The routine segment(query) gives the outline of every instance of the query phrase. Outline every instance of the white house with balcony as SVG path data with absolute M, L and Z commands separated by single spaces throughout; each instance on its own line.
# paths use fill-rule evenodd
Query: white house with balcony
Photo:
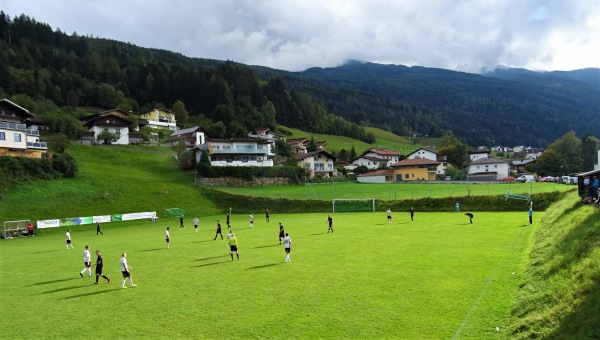
M 486 149 L 477 149 L 479 150 L 474 150 L 469 152 L 470 160 L 472 161 L 476 161 L 482 159 L 488 158 L 490 153 L 490 151 Z
M 29 158 L 41 158 L 43 154 L 47 152 L 47 146 L 45 142 L 41 142 L 39 132 L 36 126 L 32 125 L 31 120 L 34 116 L 29 111 L 7 99 L 0 99 L 0 156 L 28 157 Z
M 392 150 L 379 148 L 371 148 L 362 153 L 362 154 L 352 161 L 352 164 L 344 167 L 349 170 L 353 170 L 359 166 L 364 166 L 370 169 L 376 169 L 382 166 L 386 166 L 388 167 L 392 164 L 397 162 L 400 160 L 401 154 Z
M 337 176 L 337 171 L 334 166 L 335 157 L 331 155 L 331 154 L 324 150 L 318 150 L 318 151 L 296 154 L 295 157 L 298 162 L 298 165 L 306 170 L 310 178 L 317 176 L 328 177 Z
M 157 129 L 164 129 L 172 131 L 177 131 L 175 113 L 170 110 L 165 108 L 160 109 L 154 109 L 150 111 L 141 114 L 140 117 L 141 118 L 140 125 L 145 125 Z
M 509 176 L 510 166 L 509 162 L 501 159 L 493 158 L 483 158 L 471 162 L 468 168 L 468 180 L 492 181 L 496 181 Z
M 212 166 L 254 166 L 269 167 L 273 166 L 273 159 L 275 155 L 272 149 L 272 145 L 270 141 L 263 139 L 242 138 L 222 139 L 209 138 L 205 146 L 204 146 L 208 153 Z M 198 147 L 196 153 L 196 161 L 199 162 L 201 154 L 202 147 Z

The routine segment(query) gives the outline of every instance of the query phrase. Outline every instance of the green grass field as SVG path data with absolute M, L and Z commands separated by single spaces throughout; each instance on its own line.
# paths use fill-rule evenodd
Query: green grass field
M 249 230 L 247 215 L 233 213 L 232 224 L 239 240 L 241 260 L 231 262 L 225 240 L 213 240 L 216 219 L 225 216 L 201 216 L 200 233 L 194 233 L 189 214 L 185 230 L 179 230 L 176 218 L 168 220 L 109 223 L 103 225 L 104 235 L 96 236 L 94 226 L 78 227 L 71 232 L 75 249 L 65 249 L 64 228 L 56 229 L 34 238 L 3 240 L 0 246 L 0 313 L 6 317 L 1 338 L 123 338 L 127 337 L 180 338 L 501 338 L 509 338 L 510 309 L 516 295 L 534 226 L 528 224 L 524 213 L 476 213 L 473 225 L 460 213 L 417 213 L 412 223 L 407 214 L 395 214 L 393 224 L 388 225 L 384 213 L 351 213 L 334 215 L 335 233 L 327 234 L 326 214 L 304 214 L 272 215 L 269 225 L 257 213 L 254 230 Z M 79 277 L 85 243 L 103 252 L 106 273 L 113 281 L 93 286 L 93 278 Z M 126 251 L 137 288 L 121 289 L 119 260 L 122 251 Z M 277 239 L 279 220 L 293 239 L 292 263 L 284 263 L 285 254 Z M 163 233 L 166 226 L 171 226 L 171 249 L 165 249 Z
M 212 188 L 234 194 L 262 197 L 278 198 L 315 199 L 327 200 L 336 199 L 363 198 L 374 198 L 378 200 L 413 199 L 431 197 L 435 198 L 452 197 L 505 195 L 508 190 L 514 193 L 522 194 L 560 191 L 561 192 L 572 190 L 575 186 L 551 183 L 502 183 L 486 184 L 447 183 L 442 181 L 431 183 L 373 184 L 375 183 L 364 184 L 356 182 L 328 183 L 319 183 L 308 185 L 246 187 L 212 187 Z

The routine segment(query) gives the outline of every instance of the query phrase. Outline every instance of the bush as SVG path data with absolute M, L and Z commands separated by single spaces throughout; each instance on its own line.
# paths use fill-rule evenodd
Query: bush
M 229 177 L 240 178 L 248 180 L 252 180 L 256 177 L 263 177 L 272 178 L 279 177 L 292 179 L 296 180 L 304 177 L 304 171 L 301 167 L 293 166 L 257 167 L 246 166 L 236 167 L 222 167 L 210 166 L 199 164 L 197 167 L 197 172 L 198 176 L 209 178 L 224 177 Z

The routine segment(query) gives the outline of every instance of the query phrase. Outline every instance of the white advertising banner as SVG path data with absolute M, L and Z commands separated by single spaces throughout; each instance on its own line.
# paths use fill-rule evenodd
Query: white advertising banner
M 134 213 L 122 214 L 122 221 L 134 220 L 143 219 L 149 219 L 156 214 L 155 210 L 154 212 L 144 212 Z
M 93 216 L 93 223 L 107 223 L 111 222 L 111 216 L 109 215 L 104 215 L 102 216 Z
M 37 228 L 48 228 L 59 227 L 60 225 L 60 220 L 58 219 L 53 219 L 51 220 L 41 220 L 37 221 Z

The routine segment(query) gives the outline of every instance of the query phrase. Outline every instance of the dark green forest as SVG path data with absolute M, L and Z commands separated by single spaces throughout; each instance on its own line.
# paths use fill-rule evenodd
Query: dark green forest
M 262 81 L 256 72 L 238 63 L 186 57 L 169 51 L 141 48 L 130 44 L 106 39 L 69 35 L 24 15 L 12 18 L 0 11 L 0 95 L 16 99 L 17 103 L 33 111 L 56 132 L 67 130 L 70 137 L 76 137 L 73 119 L 79 114 L 74 108 L 85 107 L 107 109 L 118 108 L 137 113 L 157 107 L 176 108 L 178 126 L 202 125 L 212 137 L 246 136 L 247 132 L 259 127 L 276 128 L 278 123 L 312 132 L 347 136 L 371 143 L 375 141 L 375 137 L 359 125 L 328 113 L 322 104 L 306 93 L 288 89 L 283 80 L 278 77 Z
M 498 71 L 487 76 L 447 70 L 414 66 L 384 65 L 353 61 L 339 67 L 329 68 L 314 68 L 298 73 L 284 72 L 256 66 L 257 72 L 264 76 L 281 76 L 291 89 L 305 92 L 322 101 L 330 112 L 366 126 L 376 126 L 400 135 L 416 134 L 438 136 L 445 130 L 450 130 L 468 144 L 489 146 L 499 144 L 512 146 L 522 144 L 540 147 L 545 147 L 568 131 L 575 130 L 580 137 L 588 132 L 600 137 L 600 69 L 590 69 L 567 72 L 550 72 L 546 74 L 529 71 L 518 76 L 509 76 L 512 70 Z

